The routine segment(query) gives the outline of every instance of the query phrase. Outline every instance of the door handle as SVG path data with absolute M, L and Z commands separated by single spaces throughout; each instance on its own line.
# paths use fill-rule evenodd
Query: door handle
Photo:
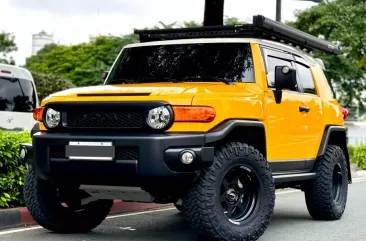
M 306 106 L 300 106 L 299 109 L 300 112 L 309 112 L 310 110 L 310 108 Z

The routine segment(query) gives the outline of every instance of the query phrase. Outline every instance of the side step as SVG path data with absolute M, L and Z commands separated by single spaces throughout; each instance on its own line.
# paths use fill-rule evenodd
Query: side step
M 139 187 L 117 186 L 111 186 L 89 185 L 82 185 L 81 184 L 80 189 L 85 191 L 88 193 L 92 196 L 98 199 L 116 199 L 121 200 L 127 202 L 133 202 L 152 203 L 153 201 L 151 195 L 140 188 Z
M 276 185 L 277 184 L 284 183 L 301 181 L 305 181 L 312 180 L 316 178 L 316 173 L 314 172 L 310 172 L 312 173 L 304 173 L 286 174 L 274 174 L 273 177 Z

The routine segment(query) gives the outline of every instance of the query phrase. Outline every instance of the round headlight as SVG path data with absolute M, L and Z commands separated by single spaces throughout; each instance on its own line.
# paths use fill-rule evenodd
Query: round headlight
M 58 126 L 60 122 L 60 112 L 54 110 L 50 108 L 48 109 L 47 109 L 45 117 L 45 123 L 48 128 L 54 128 Z
M 162 129 L 166 127 L 170 122 L 171 118 L 171 115 L 169 111 L 166 107 L 162 106 L 163 107 L 158 107 L 153 109 L 149 111 L 147 119 L 147 122 L 149 126 L 155 129 Z

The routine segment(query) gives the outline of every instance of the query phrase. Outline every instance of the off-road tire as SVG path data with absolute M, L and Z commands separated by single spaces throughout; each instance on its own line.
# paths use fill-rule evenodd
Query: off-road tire
M 317 160 L 314 170 L 317 175 L 316 179 L 307 186 L 304 191 L 307 208 L 313 219 L 318 220 L 337 220 L 341 218 L 345 210 L 348 192 L 348 170 L 345 156 L 342 150 L 339 146 L 329 145 L 326 150 L 324 155 Z M 336 165 L 340 164 L 342 176 L 342 184 L 340 190 L 340 197 L 338 201 L 335 201 L 332 189 L 333 185 L 333 172 Z
M 37 223 L 46 229 L 58 233 L 83 233 L 88 232 L 98 226 L 106 218 L 110 211 L 113 204 L 113 200 L 99 200 L 88 204 L 83 210 L 76 212 L 67 207 L 64 207 L 59 200 L 57 194 L 57 190 L 50 181 L 43 180 L 37 176 L 32 166 L 30 166 L 26 175 L 24 189 L 24 193 L 25 203 L 31 215 Z
M 252 146 L 238 142 L 231 142 L 221 146 L 216 147 L 214 161 L 212 165 L 202 170 L 200 177 L 196 180 L 186 196 L 183 204 L 185 218 L 192 228 L 196 230 L 199 236 L 204 239 L 227 240 L 243 240 L 250 241 L 257 240 L 265 231 L 270 223 L 273 213 L 275 198 L 275 188 L 271 170 L 268 163 L 261 153 Z M 222 210 L 217 191 L 218 180 L 222 179 L 226 172 L 234 166 L 238 164 L 252 168 L 258 178 L 260 184 L 258 188 L 260 192 L 258 205 L 252 215 L 242 225 L 237 225 L 229 221 Z

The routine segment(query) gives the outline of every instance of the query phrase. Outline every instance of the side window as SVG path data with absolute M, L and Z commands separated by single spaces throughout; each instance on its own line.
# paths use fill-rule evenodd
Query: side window
M 278 66 L 283 66 L 287 65 L 288 66 L 292 66 L 292 64 L 290 60 L 287 60 L 276 58 L 272 56 L 267 56 L 267 75 L 268 87 L 273 89 L 274 85 L 275 67 Z
M 299 80 L 300 81 L 303 88 L 303 92 L 306 93 L 313 94 L 317 95 L 316 90 L 314 82 L 311 71 L 311 69 L 307 66 L 297 62 L 295 64 L 298 74 Z

